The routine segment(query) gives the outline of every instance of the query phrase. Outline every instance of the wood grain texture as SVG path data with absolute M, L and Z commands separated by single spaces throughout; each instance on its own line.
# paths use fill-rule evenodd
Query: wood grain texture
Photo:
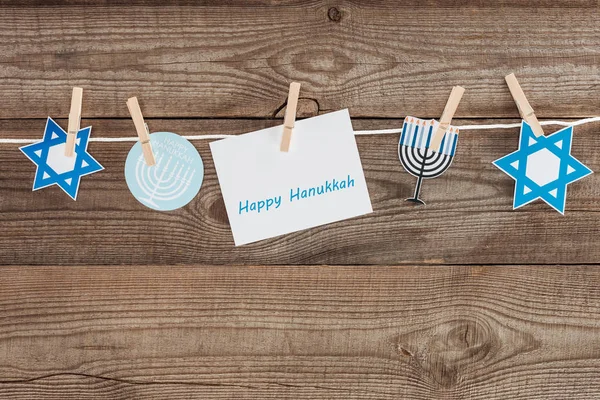
M 423 208 L 404 201 L 413 191 L 416 180 L 402 169 L 397 155 L 398 135 L 356 136 L 374 210 L 372 214 L 235 248 L 207 140 L 194 142 L 205 162 L 204 183 L 197 197 L 183 209 L 162 213 L 146 208 L 129 193 L 123 173 L 126 156 L 133 143 L 90 143 L 89 150 L 106 169 L 102 172 L 83 178 L 78 199 L 74 202 L 56 186 L 32 193 L 31 188 L 35 168 L 14 145 L 0 145 L 0 158 L 3 162 L 0 172 L 0 262 L 4 264 L 140 264 L 348 264 L 550 264 L 557 263 L 572 264 L 595 263 L 600 259 L 599 217 L 600 177 L 595 174 L 569 186 L 566 218 L 540 201 L 512 212 L 513 180 L 492 165 L 492 161 L 517 149 L 519 129 L 462 132 L 454 164 L 442 177 L 424 182 L 422 197 L 429 203 Z M 151 131 L 173 131 L 183 135 L 200 134 L 235 134 L 282 123 L 278 120 L 149 120 Z M 576 127 L 572 153 L 593 170 L 600 170 L 600 136 L 596 125 Z M 93 125 L 92 137 L 136 136 L 131 120 L 83 120 L 82 126 Z M 10 121 L 0 121 L 0 131 L 6 137 L 41 137 L 44 120 Z M 401 120 L 358 120 L 353 121 L 356 130 L 400 127 Z M 455 120 L 455 124 L 484 123 L 491 121 Z
M 130 195 L 122 172 L 131 143 L 91 143 L 89 149 L 107 170 L 83 178 L 77 203 L 55 187 L 31 193 L 34 168 L 14 145 L 0 144 L 0 399 L 91 400 L 183 399 L 552 400 L 600 398 L 600 213 L 600 178 L 595 174 L 569 186 L 566 218 L 539 202 L 512 212 L 513 181 L 490 163 L 517 148 L 518 129 L 462 132 L 454 165 L 441 177 L 424 183 L 422 195 L 428 206 L 416 208 L 403 200 L 411 195 L 416 180 L 403 170 L 397 156 L 398 134 L 356 137 L 375 213 L 235 249 L 207 141 L 193 142 L 205 161 L 205 179 L 199 195 L 185 208 L 164 214 L 147 209 Z M 518 114 L 503 78 L 514 71 L 539 118 L 556 119 L 600 114 L 600 5 L 597 0 L 400 1 L 242 0 L 128 0 L 0 0 L 0 138 L 38 138 L 49 114 L 65 127 L 72 86 L 84 87 L 82 126 L 93 125 L 92 137 L 136 136 L 124 101 L 137 95 L 151 131 L 171 131 L 181 134 L 237 134 L 281 124 L 289 81 L 302 82 L 299 118 L 349 107 L 355 129 L 399 128 L 404 116 L 439 117 L 453 85 L 467 88 L 456 115 L 457 125 L 514 122 Z M 600 169 L 598 124 L 574 128 L 573 155 L 596 171 Z
M 562 267 L 558 266 L 352 267 L 287 267 L 175 266 L 33 267 L 19 266 L 0 268 L 0 397 L 10 399 L 205 399 L 209 398 L 280 399 L 520 399 L 590 399 L 600 397 L 600 384 L 597 379 L 600 366 L 600 270 L 583 266 Z
M 56 6 L 36 7 L 39 2 L 5 2 L 0 5 L 0 118 L 66 117 L 72 85 L 84 87 L 83 117 L 128 117 L 124 101 L 134 95 L 145 101 L 145 117 L 264 117 L 274 114 L 285 100 L 290 80 L 302 82 L 302 98 L 313 103 L 321 113 L 348 107 L 354 116 L 395 118 L 410 115 L 439 117 L 452 86 L 461 85 L 467 90 L 456 117 L 516 117 L 518 113 L 502 77 L 515 71 L 538 117 L 597 115 L 600 105 L 600 44 L 599 7 L 597 1 L 512 1 L 490 2 L 448 1 L 327 1 L 303 0 L 282 2 L 276 6 L 271 2 L 205 1 L 195 5 L 190 2 L 137 1 L 129 5 L 111 5 L 116 2 L 49 2 Z

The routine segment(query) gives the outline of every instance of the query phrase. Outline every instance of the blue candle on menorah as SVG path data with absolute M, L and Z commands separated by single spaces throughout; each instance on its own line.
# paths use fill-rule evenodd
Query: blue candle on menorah
M 431 179 L 440 176 L 449 168 L 454 157 L 457 145 L 459 129 L 455 127 L 450 126 L 442 133 L 441 142 L 439 137 L 433 137 L 440 123 L 434 120 L 424 120 L 412 117 L 406 117 L 403 126 L 398 149 L 400 161 L 407 172 L 416 177 L 417 181 L 413 197 L 405 200 L 425 204 L 419 197 L 423 179 Z

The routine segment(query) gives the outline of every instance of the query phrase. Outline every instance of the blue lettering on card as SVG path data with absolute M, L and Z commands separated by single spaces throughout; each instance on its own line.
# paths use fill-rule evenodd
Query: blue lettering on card
M 289 189 L 289 202 L 296 202 L 304 199 L 316 197 L 329 193 L 340 191 L 346 189 L 355 187 L 355 181 L 349 174 L 345 179 L 341 180 L 335 179 L 327 180 L 320 185 L 306 188 L 302 188 L 298 187 Z M 282 202 L 282 196 L 280 195 L 264 199 L 239 201 L 238 210 L 238 215 L 254 213 L 260 214 L 281 208 Z

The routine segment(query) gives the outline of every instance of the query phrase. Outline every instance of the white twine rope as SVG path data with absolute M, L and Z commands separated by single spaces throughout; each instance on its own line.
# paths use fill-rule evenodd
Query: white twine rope
M 518 128 L 522 125 L 519 123 L 505 124 L 473 125 L 462 125 L 464 126 L 453 125 L 461 131 L 470 130 L 481 130 Z M 591 117 L 570 122 L 554 120 L 555 121 L 541 121 L 541 125 L 577 126 L 600 121 L 600 117 Z M 133 137 L 122 137 L 112 138 L 102 137 L 93 137 L 88 140 L 91 142 L 135 142 L 139 140 L 137 136 Z M 190 141 L 199 140 L 214 140 L 237 136 L 237 135 L 220 134 L 222 135 L 186 135 L 181 136 Z M 398 134 L 402 132 L 401 128 L 397 129 L 367 130 L 354 131 L 354 135 Z M 41 138 L 31 139 L 16 139 L 0 138 L 0 144 L 25 144 L 38 142 Z
M 461 126 L 457 125 L 451 125 L 457 127 L 460 131 L 471 130 L 480 130 L 501 129 L 518 128 L 521 126 L 521 122 L 508 124 L 471 125 L 465 125 Z M 543 121 L 539 123 L 545 126 L 545 125 L 574 126 L 582 125 L 600 121 L 600 117 L 592 117 L 570 122 L 564 121 Z M 355 135 L 393 134 L 402 133 L 402 128 L 397 129 L 369 130 L 355 131 Z

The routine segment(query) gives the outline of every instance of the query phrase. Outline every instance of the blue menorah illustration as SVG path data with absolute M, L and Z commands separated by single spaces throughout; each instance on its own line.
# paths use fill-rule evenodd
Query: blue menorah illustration
M 398 150 L 400 160 L 405 170 L 417 178 L 417 181 L 413 197 L 406 199 L 408 201 L 425 204 L 419 197 L 420 192 L 423 179 L 429 179 L 437 177 L 444 173 L 449 167 L 454 157 L 458 139 L 458 128 L 454 127 L 449 127 L 444 134 L 439 149 L 433 150 L 430 146 L 433 134 L 439 125 L 438 121 L 432 120 L 428 121 L 407 116 L 404 122 Z
M 165 202 L 176 199 L 184 194 L 190 185 L 196 170 L 188 166 L 187 170 L 183 162 L 177 161 L 173 164 L 173 158 L 171 155 L 163 165 L 164 157 L 157 153 L 157 164 L 151 167 L 147 166 L 142 155 L 139 158 L 136 165 L 136 180 L 140 188 L 146 196 L 139 199 L 155 207 L 159 207 L 157 201 Z

